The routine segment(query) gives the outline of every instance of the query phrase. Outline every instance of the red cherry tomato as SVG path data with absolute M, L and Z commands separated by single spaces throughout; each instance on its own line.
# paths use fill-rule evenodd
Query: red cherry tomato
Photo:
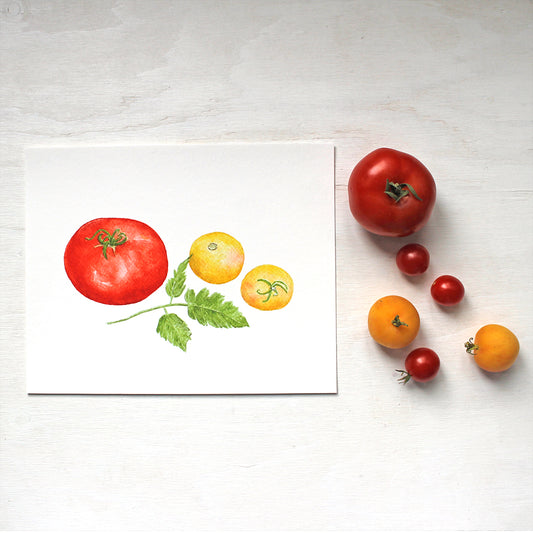
M 432 175 L 424 165 L 411 155 L 388 148 L 379 148 L 366 156 L 356 165 L 351 174 L 348 187 L 350 209 L 356 220 L 367 230 L 378 235 L 399 237 L 409 235 L 421 229 L 427 222 L 432 212 L 436 198 L 436 187 Z
M 435 301 L 444 306 L 453 306 L 458 304 L 463 298 L 465 294 L 465 289 L 460 280 L 453 276 L 449 275 L 444 275 L 436 278 L 431 287 L 431 295 Z
M 425 272 L 429 265 L 430 259 L 430 255 L 428 251 L 423 245 L 412 243 L 404 246 L 397 252 L 396 259 L 396 263 L 400 271 L 405 274 L 411 276 L 419 275 Z
M 411 378 L 415 381 L 423 383 L 433 380 L 438 373 L 440 366 L 440 360 L 437 354 L 429 348 L 422 347 L 414 350 L 409 353 L 405 360 L 405 370 L 396 370 L 403 375 L 399 378 L 399 382 L 407 383 Z
M 139 302 L 147 297 L 163 284 L 168 272 L 168 260 L 165 246 L 158 234 L 149 226 L 139 221 L 122 218 L 99 218 L 86 223 L 78 229 L 67 244 L 64 255 L 64 264 L 67 275 L 74 286 L 81 294 L 96 302 L 113 305 L 121 305 Z

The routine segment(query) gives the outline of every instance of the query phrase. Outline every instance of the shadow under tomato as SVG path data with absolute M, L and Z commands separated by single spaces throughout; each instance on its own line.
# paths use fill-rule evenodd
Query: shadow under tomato
M 413 234 L 403 237 L 395 237 L 383 236 L 372 233 L 367 230 L 353 218 L 354 225 L 361 233 L 367 241 L 377 248 L 384 252 L 395 256 L 398 250 L 406 244 L 414 243 L 418 243 L 426 247 L 431 255 L 431 251 L 432 244 L 436 242 L 443 233 L 445 233 L 446 219 L 442 211 L 442 206 L 439 206 L 438 199 L 430 219 L 425 226 Z
M 410 242 L 410 237 L 390 237 L 378 235 L 370 232 L 361 226 L 354 220 L 357 229 L 366 241 L 367 241 L 382 252 L 390 255 L 394 257 L 399 249 Z
M 419 275 L 413 276 L 409 276 L 401 273 L 402 278 L 408 283 L 414 286 L 418 286 L 427 285 L 432 282 L 432 278 L 430 273 L 427 271 L 424 273 Z
M 441 368 L 438 374 L 431 380 L 427 382 L 423 383 L 412 380 L 406 385 L 411 384 L 421 390 L 432 391 L 436 391 L 442 389 L 443 391 L 446 384 L 445 377 L 445 373 Z
M 471 317 L 474 309 L 467 294 L 465 295 L 462 301 L 455 305 L 451 306 L 444 306 L 440 304 L 433 300 L 434 308 L 438 311 L 454 317 L 459 320 L 462 316 L 466 318 Z
M 502 372 L 490 372 L 477 367 L 479 373 L 483 379 L 505 389 L 516 390 L 516 385 L 515 380 L 517 379 L 526 372 L 526 358 L 520 352 L 514 364 L 508 369 Z M 477 366 L 474 360 L 472 363 Z
M 376 344 L 380 351 L 385 355 L 391 358 L 396 359 L 403 361 L 409 352 L 409 346 L 405 348 L 394 349 L 392 348 L 388 348 L 377 343 Z

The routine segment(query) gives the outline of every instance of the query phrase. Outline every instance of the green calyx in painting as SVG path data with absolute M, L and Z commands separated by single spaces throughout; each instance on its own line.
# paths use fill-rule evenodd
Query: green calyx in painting
M 99 244 L 96 245 L 96 247 L 103 247 L 103 255 L 105 259 L 108 259 L 107 252 L 108 248 L 111 248 L 115 254 L 116 247 L 125 244 L 127 241 L 127 235 L 119 229 L 115 229 L 112 234 L 108 231 L 104 229 L 99 229 L 90 237 L 86 237 L 86 240 L 89 241 L 96 238 Z

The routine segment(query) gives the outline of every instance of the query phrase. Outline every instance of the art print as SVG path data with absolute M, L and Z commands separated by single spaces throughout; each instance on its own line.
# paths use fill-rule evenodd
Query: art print
M 227 394 L 336 392 L 333 155 L 331 146 L 307 144 L 254 144 L 248 145 L 194 145 L 125 147 L 37 148 L 27 151 L 28 392 L 135 394 Z M 56 199 L 56 210 L 49 211 L 51 198 Z M 318 302 L 312 287 L 320 287 L 320 298 Z M 312 324 L 321 324 L 319 336 Z

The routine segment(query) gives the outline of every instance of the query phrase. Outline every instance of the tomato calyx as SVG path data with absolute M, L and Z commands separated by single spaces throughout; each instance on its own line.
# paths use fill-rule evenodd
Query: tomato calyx
M 410 373 L 405 370 L 398 370 L 397 368 L 396 372 L 399 372 L 401 375 L 398 379 L 397 381 L 404 384 L 404 385 L 410 381 L 411 377 L 412 377 Z
M 466 352 L 472 355 L 475 355 L 475 350 L 479 349 L 479 346 L 477 345 L 473 342 L 473 338 L 470 338 L 464 345 L 466 349 Z
M 99 229 L 90 237 L 86 237 L 86 240 L 89 241 L 96 238 L 99 244 L 94 247 L 103 247 L 103 255 L 106 260 L 108 259 L 107 253 L 107 249 L 111 248 L 115 254 L 116 247 L 125 244 L 127 241 L 127 235 L 119 229 L 117 227 L 112 234 L 108 231 L 104 229 Z
M 400 320 L 399 315 L 396 315 L 392 321 L 392 325 L 396 327 L 404 326 L 408 327 L 408 324 Z
M 278 280 L 271 282 L 265 279 L 261 278 L 256 280 L 259 282 L 263 282 L 267 284 L 268 288 L 263 292 L 258 289 L 256 293 L 262 296 L 265 295 L 267 296 L 263 303 L 265 303 L 269 301 L 272 295 L 274 296 L 278 296 L 277 286 L 279 287 L 288 293 L 288 285 L 284 281 Z
M 408 183 L 399 183 L 391 181 L 388 178 L 386 181 L 386 186 L 384 192 L 397 203 L 400 199 L 411 194 L 418 200 L 422 202 L 423 201 L 418 195 L 413 187 Z

